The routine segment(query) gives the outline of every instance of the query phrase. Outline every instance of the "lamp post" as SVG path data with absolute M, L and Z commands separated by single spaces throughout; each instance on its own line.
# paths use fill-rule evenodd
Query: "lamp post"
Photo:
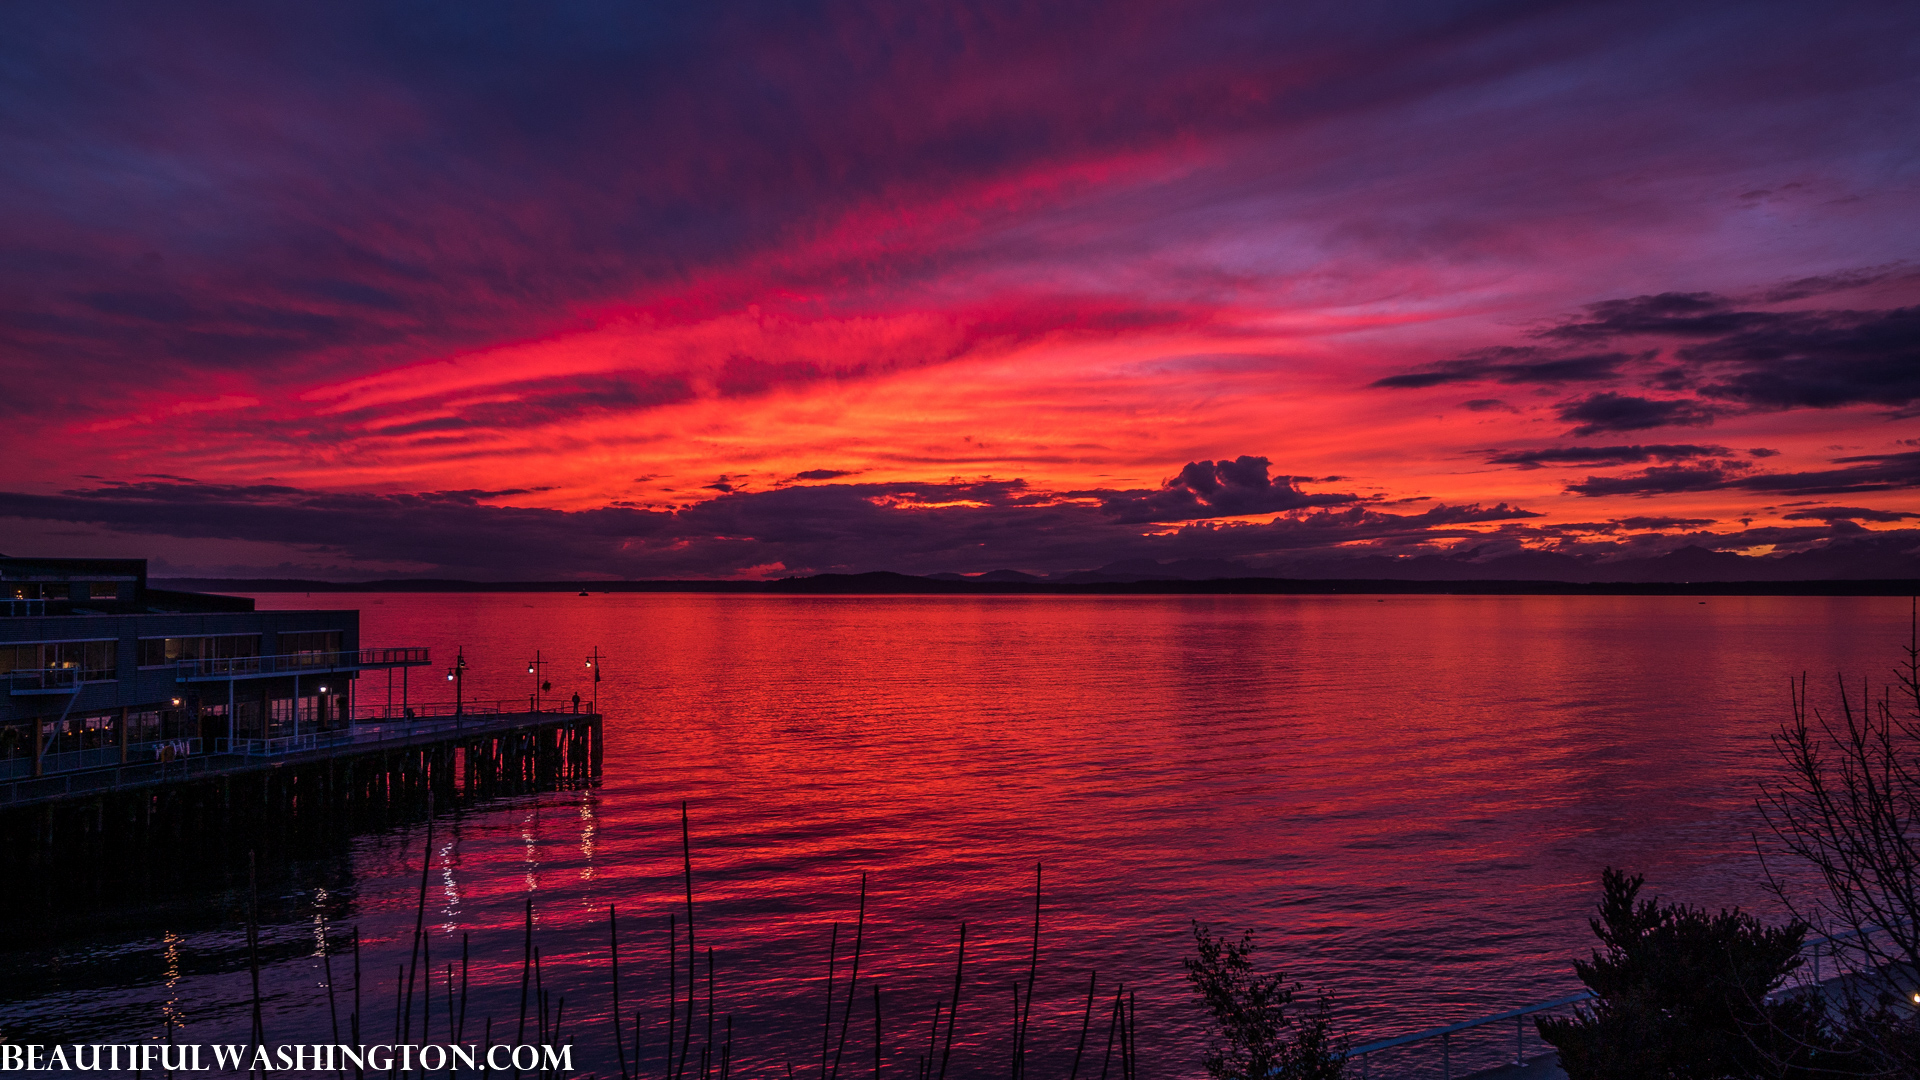
M 457 652 L 455 664 L 448 669 L 447 676 L 448 680 L 456 682 L 456 729 L 460 728 L 463 716 L 463 685 L 464 673 L 467 668 L 464 658 L 464 650 L 462 645 Z
M 551 684 L 542 682 L 542 670 L 549 662 L 542 659 L 540 650 L 536 650 L 535 658 L 528 662 L 528 674 L 533 675 L 535 679 L 534 712 L 539 712 L 540 693 L 550 688 Z
M 601 680 L 601 662 L 603 658 L 596 645 L 590 655 L 586 660 L 586 667 L 592 672 L 592 712 L 597 716 L 597 693 L 598 685 Z

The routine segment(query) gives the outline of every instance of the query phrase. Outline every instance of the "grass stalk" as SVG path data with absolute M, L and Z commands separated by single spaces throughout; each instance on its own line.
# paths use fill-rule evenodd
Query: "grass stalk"
M 1089 986 L 1086 1004 L 1083 1014 L 1083 1022 L 1078 1041 L 1069 1080 L 1077 1080 L 1077 1075 L 1084 1050 L 1091 1016 L 1091 1009 L 1094 1002 L 1098 971 L 1090 972 Z
M 945 1080 L 950 1061 L 954 1031 L 958 1013 L 963 982 L 965 940 L 966 936 L 966 922 L 960 924 L 959 943 L 957 952 L 954 987 L 951 1003 L 948 1010 L 948 1026 L 946 1038 L 941 1057 L 940 1080 Z
M 843 1011 L 842 1024 L 838 1046 L 835 1051 L 831 1080 L 836 1080 L 847 1037 L 862 952 L 864 933 L 864 919 L 867 888 L 867 876 L 863 871 L 861 879 L 854 954 L 848 983 L 846 1004 Z

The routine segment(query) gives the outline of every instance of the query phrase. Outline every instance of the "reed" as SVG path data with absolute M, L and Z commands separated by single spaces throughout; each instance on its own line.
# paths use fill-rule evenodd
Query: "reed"
M 688 952 L 687 987 L 688 997 L 678 1066 L 673 1072 L 673 1080 L 680 1080 L 684 1077 L 694 1018 L 695 1002 L 696 956 L 693 883 L 691 860 L 690 828 L 687 804 L 682 801 L 683 862 L 686 904 Z
M 841 1058 L 845 1047 L 862 952 L 867 890 L 867 875 L 862 873 L 861 878 L 855 947 L 847 990 L 847 1001 L 843 1012 L 839 1043 L 835 1052 L 831 1080 L 837 1080 Z
M 360 1018 L 362 1007 L 360 947 L 358 926 L 352 930 L 352 940 L 354 983 L 353 993 L 354 1007 L 349 1017 L 349 1024 L 354 1043 L 358 1045 L 361 1041 Z M 364 1066 L 356 1066 L 356 1080 L 364 1080 Z
M 619 950 L 616 906 L 609 904 L 609 917 L 610 963 L 612 1007 L 610 1018 L 613 1029 L 614 1042 L 618 1053 L 618 1062 L 622 1080 L 630 1080 L 621 1025 L 619 973 Z
M 1110 1021 L 1106 1047 L 1100 1075 L 1101 1080 L 1106 1080 L 1111 1062 L 1115 1039 L 1119 1024 L 1121 992 L 1116 992 L 1114 1003 L 1110 1009 Z
M 957 950 L 954 985 L 951 1003 L 948 1009 L 948 1026 L 946 1039 L 941 1057 L 940 1080 L 945 1080 L 950 1062 L 954 1032 L 958 1014 L 964 977 L 964 960 L 967 925 L 963 920 L 959 929 L 959 942 Z
M 1036 863 L 1034 899 L 1034 917 L 1031 954 L 1026 997 L 1026 1012 L 1020 1015 L 1016 1036 L 1013 1080 L 1024 1080 L 1027 1037 L 1037 976 L 1041 928 L 1042 868 L 1041 863 Z
M 1077 1043 L 1069 1080 L 1076 1080 L 1086 1042 L 1097 981 L 1097 972 L 1090 972 L 1090 976 L 1087 997 L 1079 1039 Z
M 258 892 L 255 853 L 250 850 L 248 854 L 248 872 L 249 894 L 247 936 L 251 982 L 252 986 L 251 1031 L 248 1051 L 251 1056 L 253 1048 L 264 1045 L 264 1026 L 260 979 L 259 948 Z
M 424 905 L 431 865 L 431 856 L 433 844 L 434 820 L 432 816 L 432 797 L 429 793 L 425 844 L 422 859 L 422 867 L 416 909 L 416 918 L 407 969 L 405 1000 L 402 1009 L 402 1028 L 399 1038 L 403 1043 L 411 1037 L 411 1007 L 418 954 L 424 942 Z M 423 1020 L 423 1034 L 426 1027 Z
M 825 1080 L 827 1073 L 827 1057 L 831 1036 L 834 982 L 837 956 L 837 937 L 839 926 L 837 922 L 832 925 L 830 932 L 830 943 L 825 1000 L 825 1013 L 822 1026 L 820 1077 Z
M 682 883 L 686 929 L 685 998 L 681 999 L 680 911 L 668 911 L 666 1002 L 660 1080 L 730 1080 L 736 1059 L 733 1015 L 719 1006 L 717 949 L 705 947 L 705 1038 L 697 1048 L 692 1041 L 700 994 L 690 815 L 686 803 L 681 804 Z M 862 973 L 870 966 L 865 941 L 871 876 L 863 871 L 859 882 L 852 949 L 842 990 L 839 957 L 839 922 L 830 925 L 818 1080 L 841 1080 Z M 412 1041 L 416 1021 L 423 1039 L 431 1039 L 434 960 L 423 914 L 433 861 L 435 825 L 428 820 L 407 962 L 395 967 L 393 1031 L 396 1044 Z M 523 903 L 522 966 L 514 1042 L 559 1045 L 573 1042 L 565 1026 L 566 997 L 545 984 L 547 960 L 534 935 L 535 908 L 530 895 Z M 1044 926 L 1044 866 L 1036 863 L 1027 970 L 1010 984 L 1011 1006 L 1005 1059 L 1010 1080 L 1027 1080 L 1035 1038 L 1033 1029 Z M 914 1054 L 914 1080 L 945 1080 L 958 1069 L 954 1054 L 967 979 L 969 922 L 958 924 L 951 990 L 932 1002 L 924 1054 Z M 607 964 L 611 1009 L 609 1017 L 620 1080 L 636 1080 L 652 1071 L 642 1056 L 644 1008 L 632 1008 L 632 1054 L 622 1027 L 629 1001 L 617 904 L 607 905 Z M 1123 985 L 1114 992 L 1100 1080 L 1138 1080 L 1137 996 Z M 458 978 L 451 958 L 441 964 L 445 1035 L 450 1043 L 463 1043 L 471 992 L 471 939 L 462 934 Z M 265 1044 L 260 970 L 257 872 L 250 857 L 247 937 L 252 988 L 252 1047 Z M 359 927 L 350 931 L 354 988 L 344 1027 L 355 1044 L 364 1037 L 364 999 Z M 1090 971 L 1067 1080 L 1077 1080 L 1086 1059 L 1099 973 Z M 875 1080 L 884 1075 L 888 1054 L 882 986 L 871 977 L 867 986 L 873 1003 L 872 1072 Z M 322 925 L 322 949 L 329 1022 L 335 1042 L 342 1041 L 341 998 L 332 963 L 333 944 Z M 486 1016 L 483 1040 L 490 1046 L 495 1017 Z M 544 1066 L 532 1074 L 544 1079 L 550 1072 Z
M 327 986 L 329 1015 L 333 1040 L 337 1045 L 340 1040 L 339 1020 L 331 961 L 331 941 L 325 930 L 325 923 L 322 922 L 322 953 L 324 969 L 324 978 Z

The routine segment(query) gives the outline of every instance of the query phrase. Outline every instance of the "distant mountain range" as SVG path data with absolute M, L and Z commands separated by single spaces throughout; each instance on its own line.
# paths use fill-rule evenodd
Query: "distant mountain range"
M 1902 534 L 1778 556 L 1755 557 L 1689 546 L 1658 557 L 1601 562 L 1548 552 L 1522 552 L 1483 559 L 1428 555 L 1397 559 L 1379 555 L 1255 566 L 1224 560 L 1134 561 L 1112 563 L 1098 568 L 1043 576 L 1005 568 L 980 574 L 940 573 L 918 576 L 884 572 L 818 575 L 767 581 L 578 581 L 479 582 L 443 579 L 401 579 L 355 582 L 273 579 L 155 578 L 155 586 L 209 592 L 468 591 L 547 591 L 584 589 L 601 592 L 668 591 L 737 592 L 997 592 L 1106 591 L 1147 592 L 1447 592 L 1692 592 L 1708 585 L 1740 585 L 1734 592 L 1851 593 L 1904 594 L 1920 591 L 1920 555 L 1913 530 Z
M 1161 564 L 1146 560 L 1118 562 L 1095 569 L 1041 577 L 1004 569 L 970 579 L 985 581 L 1042 581 L 1067 584 L 1260 577 L 1303 580 L 1356 579 L 1411 582 L 1522 581 L 1613 583 L 1756 582 L 1920 579 L 1920 539 L 1910 534 L 1897 543 L 1865 541 L 1776 556 L 1748 556 L 1689 545 L 1662 556 L 1600 562 L 1552 552 L 1526 551 L 1483 559 L 1429 555 L 1401 558 L 1377 555 L 1285 563 L 1254 567 L 1223 560 L 1186 560 Z M 932 578 L 954 580 L 962 575 L 937 573 Z

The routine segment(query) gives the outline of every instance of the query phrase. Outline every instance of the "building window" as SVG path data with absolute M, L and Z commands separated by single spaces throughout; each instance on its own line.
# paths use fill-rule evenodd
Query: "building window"
M 33 754 L 33 727 L 31 723 L 11 723 L 0 726 L 0 761 L 31 758 Z
M 165 666 L 185 660 L 222 660 L 257 657 L 259 653 L 259 635 L 223 635 L 219 636 L 180 638 L 144 638 L 139 641 L 139 667 Z
M 285 633 L 279 634 L 279 651 L 282 655 L 299 657 L 298 666 L 331 666 L 338 662 L 338 655 L 342 649 L 342 632 L 336 631 Z
M 117 715 L 98 715 L 45 720 L 42 726 L 43 754 L 49 755 L 114 746 L 118 743 Z
M 105 681 L 117 679 L 117 641 L 102 641 L 31 643 L 0 646 L 0 674 L 12 673 L 16 682 L 22 677 L 38 677 L 42 682 Z

